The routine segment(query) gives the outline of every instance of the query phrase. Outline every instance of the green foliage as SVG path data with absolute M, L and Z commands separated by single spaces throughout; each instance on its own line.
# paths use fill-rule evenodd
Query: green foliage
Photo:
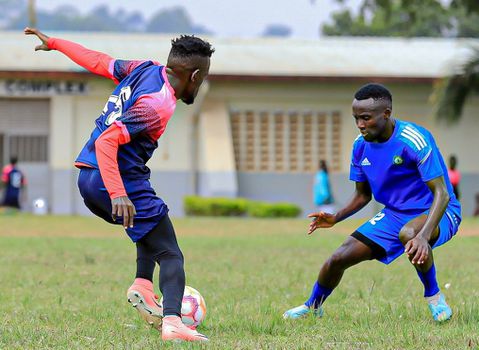
M 45 10 L 39 7 L 36 11 L 38 25 L 43 31 L 54 30 L 85 31 L 148 32 L 175 33 L 189 33 L 198 34 L 211 33 L 208 29 L 194 24 L 185 9 L 181 7 L 166 8 L 151 14 L 151 18 L 147 21 L 139 11 L 129 12 L 121 8 L 112 9 L 106 5 L 99 5 L 87 13 L 82 14 L 75 5 L 61 5 L 54 10 Z M 6 0 L 0 0 L 0 29 L 12 29 L 16 30 L 23 29 L 28 23 L 27 5 L 25 0 L 18 1 Z
M 185 196 L 184 201 L 185 214 L 195 216 L 242 216 L 247 215 L 253 217 L 296 217 L 301 213 L 301 209 L 296 205 L 288 203 L 268 203 L 248 200 L 241 198 L 226 198 L 191 196 Z
M 465 0 L 458 0 L 449 5 L 437 0 L 363 0 L 359 13 L 354 16 L 350 10 L 346 8 L 333 14 L 332 24 L 326 24 L 321 28 L 324 35 L 351 36 L 377 36 L 422 37 L 479 37 L 479 7 Z
M 184 207 L 186 215 L 201 216 L 240 216 L 246 214 L 247 206 L 247 200 L 235 198 L 215 198 L 195 196 L 186 196 L 184 199 Z
M 475 48 L 471 57 L 464 65 L 459 68 L 457 73 L 441 80 L 435 87 L 432 99 L 436 110 L 436 117 L 441 120 L 444 120 L 450 123 L 457 122 L 461 117 L 464 105 L 469 97 L 474 94 L 479 94 L 479 48 Z
M 301 208 L 296 205 L 289 203 L 270 203 L 250 201 L 248 205 L 248 212 L 249 216 L 261 218 L 282 217 L 297 217 L 301 212 Z

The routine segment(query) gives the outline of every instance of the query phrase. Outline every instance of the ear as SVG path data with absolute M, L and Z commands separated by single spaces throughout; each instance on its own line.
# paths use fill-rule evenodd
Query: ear
M 384 112 L 384 117 L 387 119 L 391 116 L 392 112 L 390 108 L 386 108 Z
M 198 79 L 200 71 L 201 70 L 197 69 L 193 71 L 190 78 L 191 81 L 194 82 Z

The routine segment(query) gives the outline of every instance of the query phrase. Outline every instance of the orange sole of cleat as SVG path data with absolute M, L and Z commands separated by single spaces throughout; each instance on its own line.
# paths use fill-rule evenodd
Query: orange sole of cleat
M 130 290 L 127 294 L 128 301 L 139 313 L 142 318 L 151 326 L 161 332 L 162 322 L 162 315 L 148 306 L 145 301 L 141 293 L 134 290 Z

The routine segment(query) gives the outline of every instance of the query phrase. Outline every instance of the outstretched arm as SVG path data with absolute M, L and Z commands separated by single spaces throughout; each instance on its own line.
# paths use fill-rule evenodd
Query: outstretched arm
M 332 214 L 324 212 L 319 212 L 310 214 L 307 216 L 314 219 L 310 224 L 308 234 L 310 234 L 318 228 L 328 228 L 352 215 L 361 209 L 369 203 L 372 197 L 371 187 L 367 181 L 365 182 L 356 182 L 355 191 L 348 204 L 347 204 L 335 214 Z
M 111 79 L 118 83 L 117 79 L 114 77 L 113 72 L 115 59 L 106 54 L 97 51 L 91 50 L 73 42 L 61 39 L 49 37 L 38 30 L 34 28 L 26 27 L 24 31 L 25 35 L 35 35 L 43 42 L 35 47 L 35 51 L 41 50 L 45 51 L 56 50 L 60 51 L 76 63 L 91 72 Z

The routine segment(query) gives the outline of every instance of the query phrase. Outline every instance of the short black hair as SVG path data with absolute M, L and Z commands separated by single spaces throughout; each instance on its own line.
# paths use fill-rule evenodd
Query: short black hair
M 210 57 L 215 51 L 215 50 L 210 43 L 206 41 L 192 35 L 182 35 L 178 38 L 176 38 L 171 41 L 172 47 L 170 53 L 171 56 L 176 57 L 189 57 L 193 56 Z
M 16 156 L 11 156 L 10 159 L 10 164 L 15 165 L 16 165 L 18 161 L 18 157 Z
M 392 96 L 389 90 L 384 86 L 380 84 L 374 83 L 370 83 L 363 86 L 356 92 L 354 96 L 356 100 L 365 100 L 371 98 L 375 100 L 380 100 L 382 99 L 387 101 L 392 106 Z

